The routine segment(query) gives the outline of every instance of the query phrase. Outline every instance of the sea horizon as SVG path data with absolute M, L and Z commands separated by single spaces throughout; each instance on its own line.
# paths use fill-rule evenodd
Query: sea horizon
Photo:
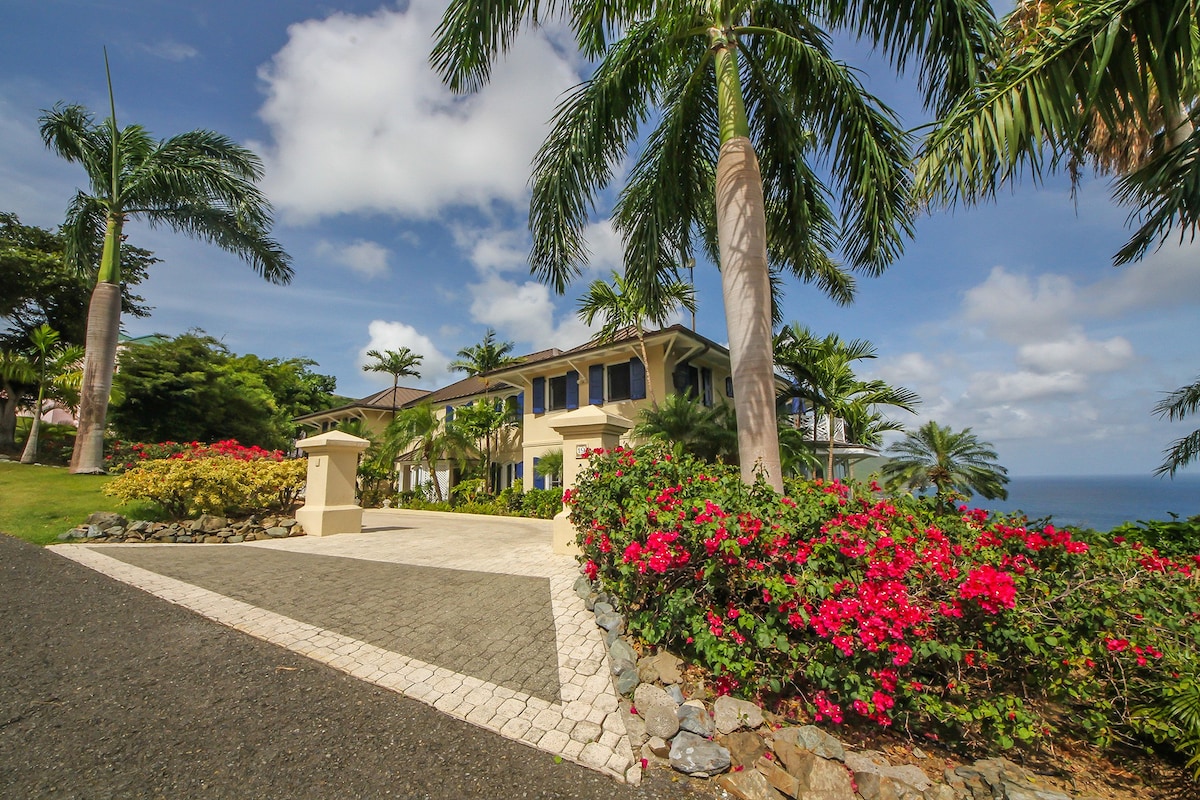
M 973 496 L 968 505 L 995 511 L 1024 513 L 1031 519 L 1051 518 L 1055 525 L 1090 528 L 1106 532 L 1126 522 L 1172 519 L 1172 514 L 1184 519 L 1200 514 L 1200 474 L 1179 474 L 1173 479 L 1144 474 L 1125 475 L 1103 474 L 1099 475 L 1028 475 L 1010 476 L 1007 500 L 987 500 Z

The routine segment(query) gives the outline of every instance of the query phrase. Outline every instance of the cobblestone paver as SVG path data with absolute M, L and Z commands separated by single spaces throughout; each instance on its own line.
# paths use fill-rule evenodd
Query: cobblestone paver
M 549 523 L 403 511 L 368 512 L 364 516 L 364 533 L 228 545 L 63 545 L 52 550 L 101 572 L 232 627 L 426 703 L 443 712 L 626 781 L 641 779 L 612 688 L 604 639 L 572 587 L 578 571 L 573 559 L 551 554 Z

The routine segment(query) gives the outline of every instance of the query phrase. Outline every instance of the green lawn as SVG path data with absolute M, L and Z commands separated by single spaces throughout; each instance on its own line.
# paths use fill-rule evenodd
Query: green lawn
M 82 522 L 94 511 L 116 511 L 135 518 L 153 518 L 152 506 L 137 503 L 124 505 L 116 499 L 102 494 L 101 489 L 111 478 L 107 476 L 71 475 L 66 468 L 21 464 L 13 462 L 0 462 L 0 532 L 7 533 L 37 544 L 56 542 L 58 536 Z

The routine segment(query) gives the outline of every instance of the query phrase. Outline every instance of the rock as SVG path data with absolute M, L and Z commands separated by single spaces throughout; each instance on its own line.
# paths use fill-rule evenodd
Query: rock
M 639 684 L 636 666 L 632 661 L 620 659 L 613 662 L 612 669 L 614 676 L 614 684 L 618 694 L 625 695 L 633 691 Z
M 218 535 L 210 535 L 203 537 L 203 542 L 209 544 L 219 544 L 224 543 L 224 539 Z
M 171 538 L 177 543 L 190 543 L 194 542 L 194 537 L 187 535 L 179 535 Z
M 666 739 L 672 739 L 680 730 L 680 723 L 674 710 L 658 706 L 652 706 L 648 709 L 644 710 L 639 706 L 639 714 L 643 719 L 648 736 Z
M 742 800 L 782 800 L 783 796 L 770 785 L 765 776 L 755 770 L 744 770 L 739 772 L 731 772 L 720 775 L 715 781 L 716 785 L 723 789 L 731 795 Z
M 669 709 L 673 714 L 679 706 L 662 688 L 649 683 L 640 684 L 634 694 L 634 703 L 641 714 L 653 707 L 660 707 Z
M 91 513 L 85 521 L 89 525 L 94 525 L 101 529 L 117 526 L 125 527 L 129 524 L 127 519 L 121 515 L 114 512 L 105 512 L 104 511 Z
M 755 765 L 755 771 L 764 776 L 765 780 L 775 789 L 788 797 L 797 798 L 800 792 L 799 780 L 773 761 L 762 757 Z
M 155 536 L 162 542 L 167 543 L 176 543 L 177 537 L 169 534 L 165 534 L 160 537 Z
M 288 528 L 290 529 L 298 524 L 297 520 L 293 518 L 289 518 L 283 520 L 279 523 L 281 527 Z
M 740 731 L 725 736 L 722 742 L 730 752 L 733 765 L 752 769 L 754 765 L 767 750 L 765 743 L 759 734 L 748 731 Z
M 284 538 L 288 536 L 288 529 L 276 526 L 273 526 L 266 529 L 265 532 L 268 537 L 275 538 Z
M 646 743 L 646 748 L 657 757 L 665 759 L 669 757 L 671 747 L 670 743 L 661 737 L 654 736 L 650 736 Z
M 152 527 L 153 523 L 143 520 L 140 520 L 129 523 L 127 529 L 129 532 L 142 533 L 149 531 Z
M 240 543 L 245 540 L 245 536 L 241 534 L 236 534 L 229 537 L 227 541 L 230 543 Z
M 923 760 L 928 758 L 927 754 L 922 750 L 918 747 L 913 747 L 911 751 L 912 757 Z
M 600 596 L 598 592 L 592 591 L 584 597 L 585 608 L 589 611 L 593 611 L 594 613 L 596 603 L 597 603 Z
M 753 729 L 759 727 L 764 723 L 761 710 L 756 704 L 725 695 L 718 698 L 714 704 L 713 718 L 717 731 L 723 734 L 727 734 L 743 728 Z
M 626 641 L 618 639 L 609 648 L 609 655 L 612 660 L 624 660 L 636 663 L 638 659 L 636 653 Z
M 118 537 L 124 535 L 125 531 L 124 527 L 119 525 L 115 525 L 104 529 L 103 530 L 104 535 L 111 537 Z
M 959 800 L 959 795 L 951 786 L 944 784 L 934 784 L 924 791 L 923 796 L 924 800 Z
M 609 632 L 616 631 L 618 636 L 624 632 L 624 620 L 620 615 L 612 612 L 596 614 L 596 624 L 600 627 Z M 269 536 L 271 531 L 267 530 Z
M 645 743 L 648 738 L 645 722 L 641 716 L 630 713 L 629 701 L 622 700 L 620 704 L 623 712 L 622 717 L 631 748 L 636 751 Z
M 908 784 L 877 773 L 857 772 L 853 776 L 858 792 L 864 800 L 924 800 L 923 792 Z
M 924 771 L 914 765 L 892 765 L 881 752 L 869 750 L 845 754 L 845 765 L 857 776 L 861 774 L 872 774 L 888 778 L 892 781 L 909 785 L 918 793 L 924 792 L 932 783 Z
M 638 662 L 639 674 L 644 682 L 657 682 L 665 684 L 680 684 L 682 680 L 682 670 L 683 662 L 676 656 L 665 651 L 661 651 L 655 655 L 644 658 Z
M 669 757 L 672 768 L 683 773 L 699 777 L 708 777 L 727 771 L 730 766 L 730 755 L 728 750 L 720 745 L 689 732 L 681 731 L 672 742 Z
M 614 607 L 608 602 L 598 600 L 594 605 L 592 609 L 597 616 L 615 613 Z
M 613 630 L 606 630 L 604 634 L 604 639 L 606 647 L 609 646 L 619 638 L 623 632 L 624 627 L 622 619 L 622 624 Z
M 681 688 L 678 684 L 672 684 L 665 687 L 666 693 L 675 701 L 677 705 L 681 705 L 686 701 Z
M 206 514 L 203 514 L 192 522 L 192 529 L 208 533 L 216 532 L 222 528 L 228 526 L 229 522 L 226 517 Z
M 786 742 L 804 750 L 810 751 L 822 757 L 839 761 L 844 761 L 846 757 L 845 749 L 839 740 L 817 727 L 809 725 L 806 726 L 783 728 L 776 731 L 773 736 L 774 742 Z
M 701 702 L 695 700 L 686 702 L 678 708 L 677 714 L 680 729 L 707 738 L 711 738 L 715 731 L 712 719 Z
M 839 762 L 818 756 L 810 751 L 806 751 L 787 745 L 796 756 L 791 762 L 786 765 L 786 770 L 779 770 L 779 765 L 765 759 L 760 760 L 756 766 L 776 788 L 791 796 L 808 800 L 855 800 L 855 794 L 849 771 Z M 785 781 L 775 770 L 783 771 L 795 780 L 794 785 Z M 788 790 L 790 786 L 795 786 L 795 794 Z M 764 764 L 776 769 L 764 768 Z

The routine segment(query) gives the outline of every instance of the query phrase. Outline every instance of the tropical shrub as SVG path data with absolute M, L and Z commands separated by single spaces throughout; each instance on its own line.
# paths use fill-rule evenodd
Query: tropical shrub
M 147 457 L 132 468 L 127 468 L 104 488 L 105 493 L 123 500 L 148 500 L 157 504 L 172 518 L 182 518 L 203 513 L 226 514 L 246 514 L 270 511 L 290 512 L 306 482 L 307 459 L 284 460 L 282 453 L 255 447 L 245 447 L 231 440 L 210 445 L 195 443 L 181 446 L 166 443 L 155 446 L 130 446 L 130 452 L 167 451 L 167 456 L 160 458 Z
M 525 492 L 522 499 L 521 512 L 523 516 L 545 519 L 553 519 L 563 507 L 563 490 L 559 488 L 538 489 L 534 488 Z
M 1200 515 L 1184 519 L 1158 520 L 1131 522 L 1125 523 L 1111 530 L 1109 536 L 1122 541 L 1138 542 L 1145 546 L 1155 549 L 1160 555 L 1176 558 L 1200 552 Z
M 782 496 L 763 484 L 745 486 L 734 469 L 708 465 L 653 447 L 594 453 L 568 497 L 586 572 L 617 597 L 633 633 L 653 645 L 669 647 L 713 671 L 719 689 L 756 697 L 798 697 L 817 721 L 861 721 L 916 730 L 959 743 L 967 749 L 1008 748 L 1065 726 L 1098 742 L 1148 733 L 1133 712 L 1168 675 L 1195 675 L 1200 637 L 1199 556 L 1171 560 L 1133 543 L 997 517 L 971 509 L 939 514 L 933 501 L 835 482 L 791 482 Z
M 106 444 L 105 467 L 110 474 L 119 474 L 140 465 L 146 461 L 182 456 L 194 447 L 200 447 L 199 443 L 182 443 L 171 441 L 156 443 L 131 442 L 120 440 L 114 440 Z

